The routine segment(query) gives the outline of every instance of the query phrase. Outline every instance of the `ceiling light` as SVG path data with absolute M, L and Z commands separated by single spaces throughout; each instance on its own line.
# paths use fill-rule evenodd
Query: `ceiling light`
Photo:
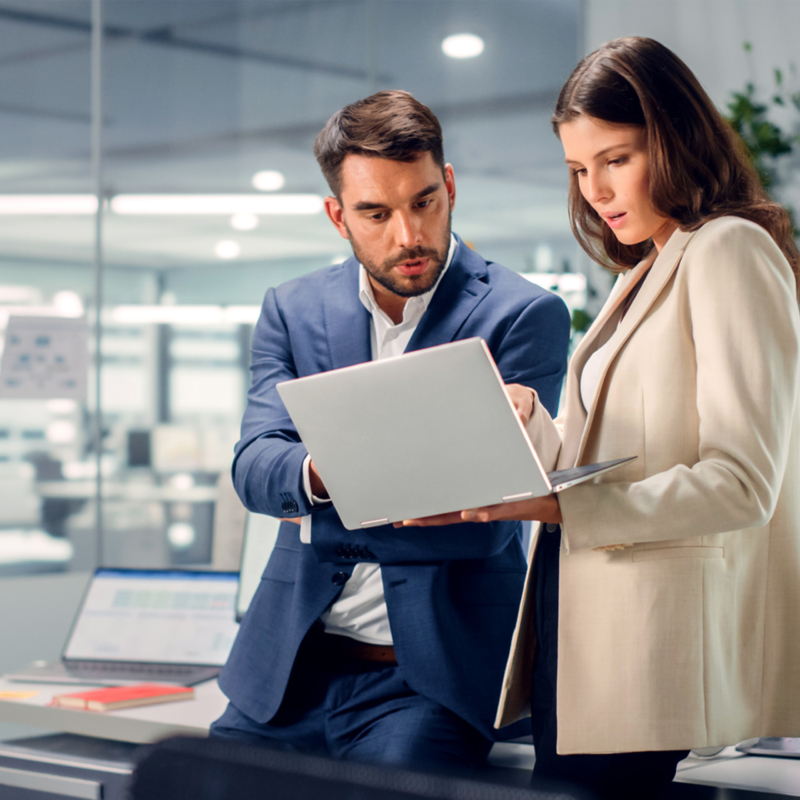
M 67 317 L 81 317 L 84 313 L 84 306 L 80 295 L 73 291 L 65 290 L 67 291 L 60 291 L 55 293 L 52 300 L 54 307 L 59 315 Z
M 241 252 L 241 248 L 237 241 L 229 240 L 223 240 L 215 244 L 214 251 L 218 258 L 228 260 L 237 258 Z
M 442 50 L 447 56 L 458 59 L 463 59 L 472 58 L 480 55 L 484 50 L 484 43 L 481 37 L 473 34 L 465 33 L 448 36 L 442 42 Z
M 134 305 L 130 306 L 117 306 L 104 313 L 104 322 L 108 324 L 129 325 L 154 324 L 201 325 L 230 324 L 255 324 L 259 318 L 261 307 L 257 305 L 249 306 L 234 306 L 222 307 L 218 306 L 158 305 Z
M 255 306 L 230 306 L 223 309 L 223 318 L 225 322 L 237 324 L 254 324 L 258 321 L 261 310 L 261 306 L 253 305 Z
M 143 305 L 134 305 L 130 306 L 118 306 L 110 311 L 110 323 L 123 325 L 130 324 L 219 324 L 223 322 L 222 308 L 218 306 Z
M 232 216 L 230 222 L 231 225 L 234 229 L 242 231 L 247 231 L 255 229 L 259 223 L 258 216 L 251 213 L 237 213 Z
M 172 547 L 179 550 L 187 548 L 194 543 L 196 536 L 195 528 L 191 524 L 184 522 L 175 522 L 168 527 L 167 532 L 167 539 Z
M 55 444 L 67 444 L 75 441 L 77 433 L 76 427 L 73 422 L 65 420 L 57 420 L 48 425 L 46 433 L 47 440 Z
M 4 285 L 0 287 L 0 303 L 6 304 L 9 303 L 21 304 L 28 303 L 41 303 L 41 291 L 32 287 L 8 285 Z
M 253 187 L 260 191 L 279 191 L 285 184 L 285 179 L 282 173 L 273 170 L 257 171 L 252 178 L 252 183 Z
M 124 195 L 120 194 L 112 198 L 110 205 L 112 212 L 121 215 L 234 215 L 238 214 L 275 215 L 315 214 L 321 212 L 324 206 L 323 197 L 315 194 L 288 194 L 267 196 L 255 194 L 233 195 Z
M 0 195 L 0 215 L 88 215 L 95 214 L 97 210 L 97 196 L 89 194 L 75 194 L 71 195 Z

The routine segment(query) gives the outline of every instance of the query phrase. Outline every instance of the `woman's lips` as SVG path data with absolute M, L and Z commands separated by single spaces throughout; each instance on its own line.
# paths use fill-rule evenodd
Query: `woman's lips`
M 623 212 L 613 215 L 608 215 L 604 214 L 603 217 L 609 226 L 613 229 L 620 227 L 624 222 L 627 216 L 627 212 Z
M 429 262 L 429 257 L 417 260 L 405 262 L 396 266 L 396 268 L 403 276 L 414 276 L 423 274 L 427 269 Z

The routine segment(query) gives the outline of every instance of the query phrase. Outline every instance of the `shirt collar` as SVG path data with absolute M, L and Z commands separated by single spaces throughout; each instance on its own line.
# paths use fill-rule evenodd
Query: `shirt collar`
M 457 245 L 456 237 L 451 233 L 449 250 L 444 267 L 436 282 L 432 288 L 423 294 L 408 299 L 404 308 L 404 323 L 409 317 L 409 313 L 416 310 L 420 316 L 427 308 L 444 275 L 449 267 Z M 379 313 L 385 316 L 375 300 L 372 288 L 363 265 L 359 263 L 359 299 L 370 314 Z

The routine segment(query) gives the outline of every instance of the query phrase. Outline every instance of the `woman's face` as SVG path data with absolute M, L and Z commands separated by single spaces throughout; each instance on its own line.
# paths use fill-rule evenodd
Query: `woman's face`
M 641 127 L 608 123 L 581 114 L 574 119 L 559 126 L 559 134 L 565 153 L 565 161 L 576 178 L 582 195 L 623 244 L 637 244 L 651 238 L 659 252 L 677 226 L 677 222 L 656 212 L 650 201 L 648 161 L 645 130 Z

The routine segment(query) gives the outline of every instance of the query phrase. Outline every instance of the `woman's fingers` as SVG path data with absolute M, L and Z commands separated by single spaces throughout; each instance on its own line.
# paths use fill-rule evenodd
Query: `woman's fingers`
M 452 512 L 445 514 L 435 515 L 423 518 L 403 520 L 404 521 L 394 523 L 394 527 L 423 527 L 449 525 L 462 522 L 461 512 Z
M 505 389 L 523 425 L 526 425 L 533 413 L 534 399 L 533 391 L 528 387 L 518 384 L 506 384 Z

